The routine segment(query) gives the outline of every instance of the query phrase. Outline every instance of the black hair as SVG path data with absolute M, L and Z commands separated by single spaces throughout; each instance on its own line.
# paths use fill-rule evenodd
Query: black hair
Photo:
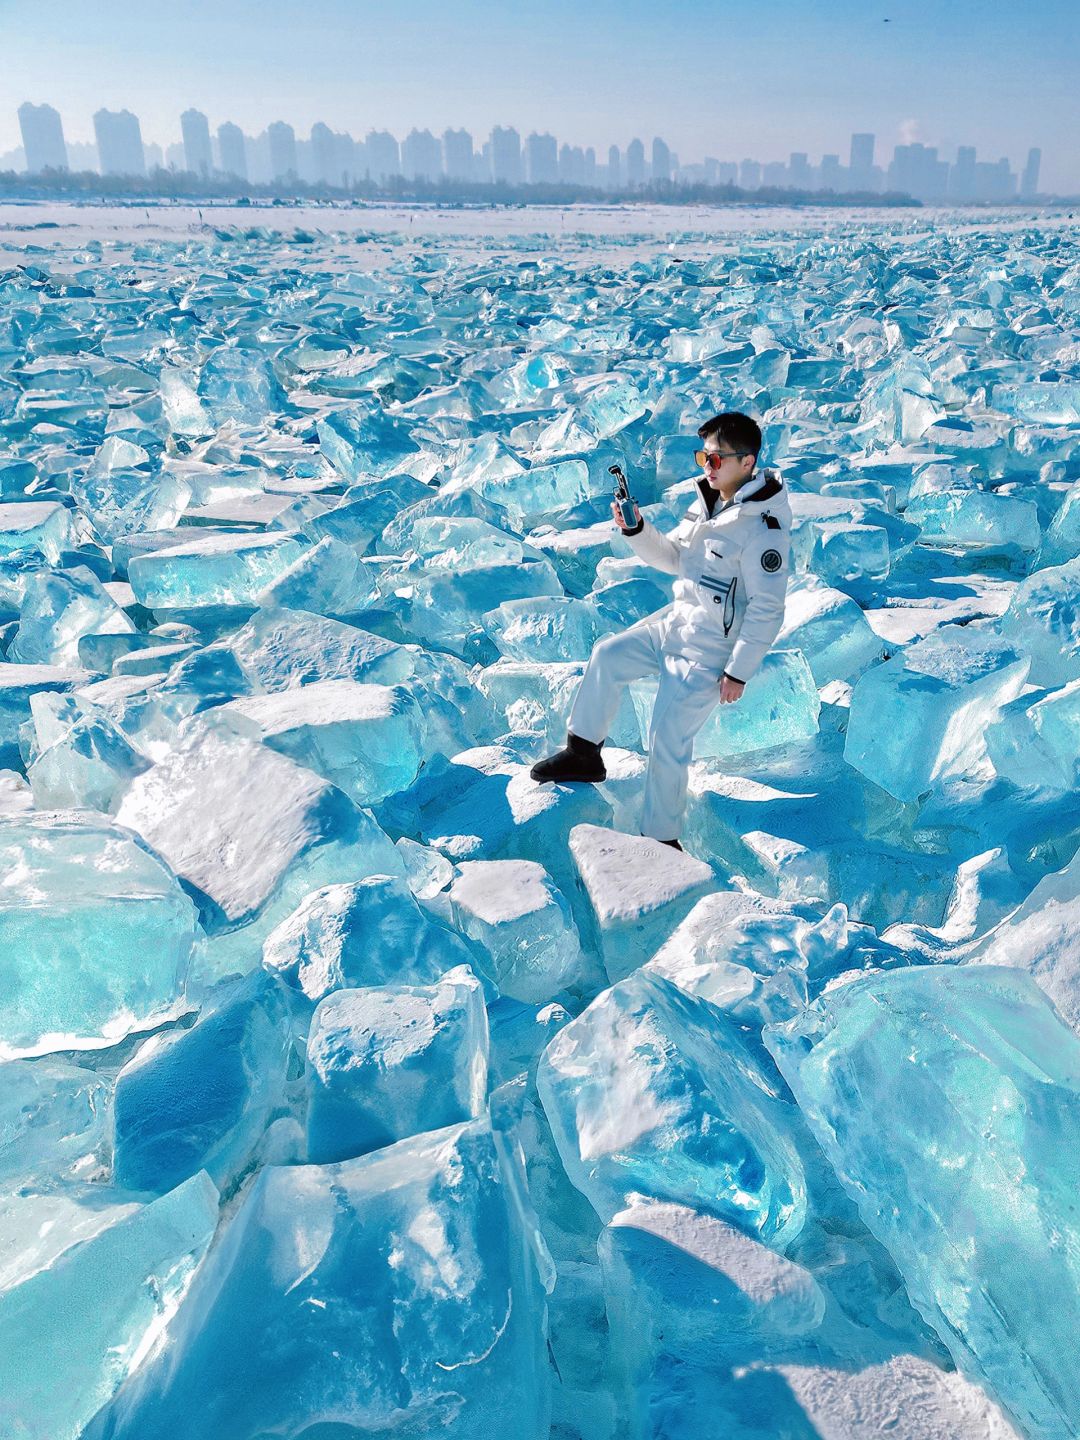
M 762 442 L 762 435 L 759 425 L 749 416 L 740 412 L 724 412 L 712 417 L 699 427 L 697 434 L 703 440 L 715 437 L 723 440 L 734 450 L 751 452 L 756 458 L 760 453 Z

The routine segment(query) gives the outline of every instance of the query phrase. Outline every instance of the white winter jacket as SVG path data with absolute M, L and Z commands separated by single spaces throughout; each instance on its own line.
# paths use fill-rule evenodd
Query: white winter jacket
M 697 481 L 698 493 L 683 520 L 666 536 L 644 519 L 640 531 L 622 532 L 640 559 L 660 570 L 677 576 L 672 603 L 649 620 L 665 624 L 664 651 L 714 666 L 743 683 L 754 674 L 781 629 L 790 564 L 791 512 L 786 489 L 778 476 L 768 472 L 750 478 L 727 505 L 702 479 Z M 711 518 L 708 500 L 716 496 Z

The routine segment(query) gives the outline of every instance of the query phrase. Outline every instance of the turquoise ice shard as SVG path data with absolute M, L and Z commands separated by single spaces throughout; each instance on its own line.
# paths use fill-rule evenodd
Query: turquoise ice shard
M 81 1440 L 85 1427 L 139 1362 L 144 1345 L 181 1298 L 213 1234 L 217 1219 L 217 1191 L 202 1173 L 149 1205 L 99 1186 L 74 1187 L 48 1195 L 19 1194 L 0 1197 L 0 1254 L 9 1257 L 0 1274 L 0 1431 L 9 1436 L 47 1437 L 51 1440 Z
M 214 429 L 214 424 L 200 400 L 192 382 L 194 377 L 174 366 L 162 366 L 159 376 L 159 388 L 163 414 L 167 425 L 172 434 L 187 438 L 211 435 Z
M 0 1185 L 46 1189 L 52 1182 L 81 1178 L 89 1180 L 105 1167 L 110 1083 L 92 1070 L 81 1068 L 59 1057 L 40 1057 L 35 1060 L 12 1060 L 0 1067 Z
M 84 1433 L 88 1440 L 213 1440 L 256 1435 L 452 1433 L 461 1440 L 489 1440 L 494 1435 L 546 1440 L 549 1427 L 549 1372 L 546 1347 L 546 1297 L 550 1260 L 536 1233 L 516 1153 L 484 1121 L 415 1136 L 367 1156 L 327 1166 L 270 1167 L 261 1172 L 170 1323 L 163 1347 L 146 1361 Z
M 1028 674 L 1024 640 L 1007 640 L 987 632 L 951 626 L 934 633 L 863 675 L 853 690 L 844 753 L 844 760 L 898 800 L 910 801 L 944 781 L 957 776 L 991 773 L 985 738 L 986 728 L 998 719 L 1002 706 L 1019 696 Z
M 196 716 L 178 746 L 133 782 L 116 815 L 119 822 L 143 836 L 196 895 L 206 927 L 215 933 L 261 921 L 257 931 L 243 939 L 255 947 L 244 968 L 257 966 L 263 936 L 294 909 L 301 897 L 319 886 L 370 873 L 402 874 L 402 863 L 393 845 L 366 810 L 358 810 L 343 793 L 320 776 L 257 742 L 202 726 Z
M 488 1028 L 482 987 L 468 966 L 449 970 L 432 986 L 391 985 L 338 990 L 322 999 L 312 1019 L 307 1042 L 307 1117 L 308 1159 L 321 1164 L 359 1156 L 415 1134 L 480 1118 L 486 1104 L 488 1061 Z
M 285 570 L 270 582 L 257 596 L 260 607 L 271 608 L 277 605 L 329 615 L 346 614 L 361 610 L 374 601 L 377 594 L 374 574 L 357 555 L 354 547 L 331 536 L 327 536 L 302 554 Z
M 568 903 L 539 862 L 523 860 L 464 861 L 449 892 L 450 906 L 456 925 L 491 957 L 491 971 L 500 992 L 514 999 L 537 1004 L 551 1000 L 563 990 L 581 985 L 590 974 Z
M 975 551 L 1034 551 L 1039 548 L 1041 537 L 1037 507 L 1033 501 L 1014 496 L 973 490 L 953 490 L 920 496 L 911 502 L 905 512 L 905 519 L 920 525 L 920 544 L 932 548 L 956 548 Z
M 317 426 L 321 451 L 342 477 L 353 483 L 377 476 L 386 476 L 419 453 L 419 447 L 411 438 L 407 427 L 378 411 L 366 413 L 358 406 L 353 409 L 334 411 L 319 420 Z
M 0 767 L 22 766 L 19 744 L 20 727 L 31 718 L 31 704 L 34 697 L 47 693 L 63 694 L 93 679 L 86 671 L 76 667 L 33 664 L 0 663 Z
M 1002 633 L 1031 656 L 1030 679 L 1033 684 L 1048 687 L 1058 687 L 1080 677 L 1080 560 L 1076 559 L 1034 572 L 1018 584 L 1001 623 Z
M 198 384 L 199 395 L 219 424 L 231 420 L 247 425 L 260 426 L 275 412 L 285 407 L 285 395 L 267 360 L 256 352 L 224 346 L 215 350 L 203 365 Z
M 587 661 L 593 647 L 607 627 L 593 606 L 587 602 L 564 596 L 540 596 L 508 601 L 482 614 L 482 623 L 502 654 L 512 660 L 528 663 L 554 663 Z
M 305 547 L 292 535 L 284 532 L 217 534 L 199 538 L 197 531 L 190 541 L 166 549 L 134 555 L 128 566 L 128 577 L 139 604 L 156 611 L 196 609 L 218 605 L 255 605 L 258 595 L 302 556 Z
M 128 615 L 118 606 L 97 578 L 82 566 L 72 570 L 42 571 L 28 577 L 19 628 L 8 649 L 11 661 L 26 664 L 78 665 L 79 661 L 79 640 L 83 635 L 109 633 L 131 633 L 136 629 Z
M 766 1243 L 781 1248 L 798 1234 L 805 1218 L 806 1198 L 802 1164 L 788 1132 L 792 1120 L 775 1084 L 750 1050 L 738 1026 L 704 1000 L 689 995 L 661 976 L 640 971 L 601 993 L 582 1014 L 561 1029 L 542 1054 L 536 1082 L 567 1175 L 606 1222 L 638 1195 L 685 1205 L 720 1218 Z
M 477 485 L 485 499 L 504 508 L 521 522 L 562 508 L 576 505 L 591 498 L 588 465 L 581 459 L 570 459 L 494 477 L 486 477 Z
M 198 929 L 194 906 L 163 862 L 136 843 L 129 834 L 90 814 L 57 813 L 0 816 L 0 873 L 6 877 L 0 899 L 0 1058 L 111 1044 L 136 1029 L 145 1028 L 186 1008 L 184 989 Z
M 239 730 L 247 729 L 269 746 L 324 776 L 361 805 L 373 805 L 410 785 L 421 768 L 425 751 L 426 730 L 425 715 L 406 687 L 367 684 L 341 679 L 320 681 L 273 694 L 240 698 L 223 707 L 219 713 L 234 720 Z
M 808 577 L 788 585 L 784 623 L 777 640 L 778 647 L 802 651 L 809 665 L 816 685 L 823 686 L 833 680 L 854 680 L 874 663 L 883 658 L 885 644 L 872 630 L 861 609 L 850 596 Z
M 441 927 L 421 909 L 401 876 L 373 874 L 355 882 L 330 885 L 313 891 L 265 938 L 262 963 L 315 1003 L 334 990 L 397 983 L 422 986 L 437 981 L 446 970 L 476 961 L 466 942 L 453 931 Z
M 282 1105 L 290 1044 L 289 1019 L 282 987 L 263 971 L 229 988 L 190 1028 L 159 1032 L 144 1043 L 117 1075 L 113 1106 L 113 1175 L 116 1184 L 135 1191 L 165 1193 L 203 1169 L 224 1192 L 237 1180 L 278 1105 Z
M 1077 770 L 1080 763 L 1080 683 L 1079 679 L 1059 689 L 1024 694 L 1002 709 L 1000 719 L 986 731 L 987 750 L 996 771 L 1017 786 L 1040 786 L 1062 791 L 1072 790 L 1077 785 Z
M 891 1252 L 914 1304 L 946 1343 L 960 1367 L 979 1375 L 1028 1433 L 1043 1440 L 1068 1440 L 1080 1428 L 1080 1377 L 1072 1357 L 1080 1316 L 1080 1236 L 1075 1203 L 1080 1174 L 1080 1043 L 1029 976 L 1003 967 L 928 966 L 859 978 L 824 995 L 805 1016 L 767 1032 L 767 1042 L 821 1145 L 871 1231 Z

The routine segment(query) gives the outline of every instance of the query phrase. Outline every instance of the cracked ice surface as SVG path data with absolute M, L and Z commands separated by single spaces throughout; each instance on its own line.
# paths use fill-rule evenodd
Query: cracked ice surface
M 389 210 L 99 210 L 5 208 L 0 213 L 0 1430 L 38 1440 L 509 1435 L 526 1440 L 1064 1439 L 1080 1434 L 1077 1178 L 1080 638 L 1080 239 L 1070 217 L 628 209 L 481 213 Z M 740 704 L 713 715 L 698 741 L 680 853 L 638 835 L 652 690 L 646 679 L 621 697 L 600 786 L 535 786 L 529 765 L 558 742 L 591 647 L 667 603 L 671 580 L 642 564 L 610 526 L 608 465 L 621 464 L 647 517 L 670 531 L 691 497 L 696 426 L 724 407 L 751 410 L 791 494 L 793 574 L 781 637 Z

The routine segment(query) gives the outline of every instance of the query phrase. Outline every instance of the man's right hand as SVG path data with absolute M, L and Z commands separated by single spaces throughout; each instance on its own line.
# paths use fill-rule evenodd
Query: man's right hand
M 618 528 L 625 534 L 631 527 L 627 527 L 623 522 L 621 513 L 617 504 L 613 500 L 611 508 L 613 517 Z M 635 526 L 641 521 L 641 516 L 638 507 L 635 502 L 634 508 Z

